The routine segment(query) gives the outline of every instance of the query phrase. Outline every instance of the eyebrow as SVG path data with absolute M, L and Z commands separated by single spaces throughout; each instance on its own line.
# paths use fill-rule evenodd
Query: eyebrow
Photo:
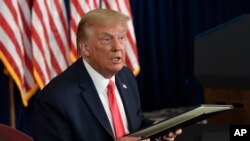
M 100 34 L 102 35 L 113 36 L 113 35 L 107 32 L 103 32 L 103 33 Z
M 102 32 L 101 31 L 101 35 L 106 35 L 113 36 L 113 34 L 106 31 Z M 126 32 L 119 32 L 122 34 L 126 34 Z
M 98 37 L 100 37 L 107 36 L 112 37 L 113 35 L 107 32 L 101 32 Z

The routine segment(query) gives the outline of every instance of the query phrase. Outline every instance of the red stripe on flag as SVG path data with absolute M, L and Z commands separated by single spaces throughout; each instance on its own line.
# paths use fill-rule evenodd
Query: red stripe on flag
M 32 28 L 31 27 L 32 31 L 32 37 L 38 48 L 41 53 L 43 58 L 47 58 L 45 57 L 45 53 L 43 49 L 39 48 L 39 45 L 41 48 L 42 44 L 41 40 L 38 34 L 34 28 L 36 28 L 32 26 L 34 25 L 31 26 Z M 35 58 L 34 61 L 35 62 L 33 62 L 35 66 L 34 66 L 37 71 L 38 72 L 40 73 L 38 74 L 43 74 L 43 73 L 42 69 L 41 69 L 39 64 Z M 46 69 L 46 73 L 47 75 L 51 73 L 50 72 L 47 62 L 43 59 L 45 62 L 44 61 Z M 42 80 L 42 82 L 45 82 L 46 80 L 44 76 L 45 75 L 40 75 L 40 76 Z
M 77 24 L 75 20 L 71 20 L 71 27 L 76 34 L 77 31 Z
M 98 1 L 97 3 L 97 0 L 94 0 L 94 6 L 95 8 L 99 8 L 99 3 L 98 5 L 99 1 L 99 0 Z
M 111 5 L 110 5 L 108 0 L 103 0 L 104 3 L 107 9 L 111 9 Z
M 21 48 L 18 42 L 17 41 L 17 40 L 14 33 L 13 32 L 10 26 L 5 19 L 6 18 L 2 18 L 2 15 L 0 15 L 2 19 L 2 24 L 1 22 L 3 29 L 8 36 L 8 37 L 12 37 L 10 38 L 9 38 L 12 42 L 16 48 L 15 48 L 18 55 L 20 59 L 22 59 L 22 62 L 23 60 L 23 55 L 21 50 L 20 50 Z
M 135 55 L 138 60 L 138 55 L 136 45 L 133 39 L 132 40 L 132 36 L 130 32 L 127 32 L 127 37 L 130 44 L 131 44 L 134 55 L 134 57 Z
M 118 11 L 122 11 L 121 10 L 118 0 L 115 0 L 115 2 L 117 6 Z
M 130 3 L 130 1 L 128 0 L 124 0 L 126 8 L 127 8 L 127 10 L 129 13 L 132 19 L 133 19 L 132 16 L 133 18 L 132 13 Z
M 18 19 L 16 11 L 17 13 L 16 9 L 15 11 L 13 4 L 12 6 L 12 1 L 10 0 L 6 0 L 4 1 L 6 5 L 11 13 L 12 17 L 13 16 L 16 23 L 17 25 L 18 21 L 17 22 Z
M 81 2 L 80 4 L 77 0 L 73 0 L 72 3 L 76 9 L 76 11 L 77 11 L 79 15 L 84 15 L 85 13 L 83 9 L 81 7 Z
M 133 68 L 131 61 L 128 56 L 129 55 L 126 55 L 125 62 L 127 66 L 127 67 L 132 68 Z
M 4 55 L 8 61 L 8 62 L 15 71 L 16 74 L 18 79 L 20 80 L 18 81 L 22 81 L 22 76 L 19 69 L 18 65 L 16 63 L 15 58 L 12 57 L 11 52 L 9 52 L 4 48 L 6 48 L 0 41 L 0 46 L 2 47 L 1 50 Z

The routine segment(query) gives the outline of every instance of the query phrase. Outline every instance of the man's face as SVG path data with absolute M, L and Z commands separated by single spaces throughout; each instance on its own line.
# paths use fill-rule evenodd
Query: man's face
M 97 25 L 90 27 L 88 39 L 85 41 L 84 45 L 85 51 L 82 50 L 86 60 L 95 70 L 101 74 L 106 78 L 110 78 L 111 77 L 119 71 L 121 70 L 124 65 L 125 61 L 125 55 L 126 35 L 127 29 L 126 25 L 125 25 L 121 23 L 117 23 L 115 24 L 108 24 L 104 26 L 102 25 Z

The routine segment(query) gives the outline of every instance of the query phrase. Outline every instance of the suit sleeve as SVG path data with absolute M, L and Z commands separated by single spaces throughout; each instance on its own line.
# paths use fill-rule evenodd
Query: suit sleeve
M 33 135 L 34 141 L 72 141 L 73 139 L 72 132 L 67 121 L 63 111 L 63 107 L 60 104 L 59 98 L 58 100 L 55 95 L 48 95 L 50 96 L 45 96 L 41 98 L 38 97 L 36 101 L 33 113 L 32 121 L 33 129 Z M 43 94 L 45 93 L 40 93 Z

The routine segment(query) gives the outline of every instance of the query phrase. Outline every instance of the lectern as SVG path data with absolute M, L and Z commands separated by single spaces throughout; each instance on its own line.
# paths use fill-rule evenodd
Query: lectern
M 205 102 L 211 104 L 232 104 L 235 108 L 233 110 L 210 119 L 207 123 L 232 123 L 236 124 L 243 123 L 250 123 L 250 14 L 245 14 L 232 19 L 227 22 L 198 35 L 195 37 L 194 58 L 194 72 L 197 78 L 201 83 L 203 85 L 204 91 Z

